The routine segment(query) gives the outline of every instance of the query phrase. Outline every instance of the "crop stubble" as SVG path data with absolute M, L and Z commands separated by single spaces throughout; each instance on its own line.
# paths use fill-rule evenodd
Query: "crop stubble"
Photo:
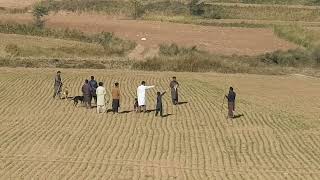
M 287 179 L 317 179 L 320 174 L 320 154 L 318 150 L 320 137 L 318 120 L 319 100 L 316 90 L 320 88 L 319 80 L 307 77 L 285 76 L 227 75 L 208 73 L 176 73 L 181 86 L 180 90 L 181 100 L 189 102 L 176 107 L 171 106 L 169 94 L 164 97 L 165 114 L 173 114 L 162 119 L 154 117 L 154 113 L 138 114 L 132 112 L 115 115 L 111 113 L 97 115 L 95 109 L 87 110 L 82 107 L 73 107 L 70 101 L 52 100 L 53 69 L 22 69 L 0 68 L 0 110 L 1 114 L 0 123 L 0 175 L 1 179 L 121 179 Z M 137 86 L 142 79 L 149 84 L 156 84 L 157 88 L 148 91 L 148 109 L 153 109 L 155 102 L 155 91 L 165 91 L 173 73 L 160 73 L 125 71 L 71 70 L 62 70 L 65 83 L 69 88 L 72 95 L 78 95 L 83 80 L 94 74 L 99 81 L 104 81 L 109 92 L 113 82 L 119 81 L 122 95 L 121 104 L 121 111 L 131 110 Z M 244 113 L 244 117 L 232 121 L 224 119 L 225 114 L 220 111 L 225 85 L 234 84 L 238 93 L 238 111 Z M 292 98 L 288 100 L 288 93 Z

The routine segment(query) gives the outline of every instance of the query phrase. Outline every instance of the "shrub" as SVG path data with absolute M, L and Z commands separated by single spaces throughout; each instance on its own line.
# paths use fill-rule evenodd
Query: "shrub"
M 205 11 L 204 10 L 204 2 L 200 0 L 191 0 L 191 2 L 189 4 L 190 14 L 192 15 L 199 16 L 203 15 Z
M 20 50 L 16 44 L 7 44 L 5 47 L 5 52 L 11 55 L 12 56 L 18 56 L 20 54 Z
M 40 4 L 36 4 L 33 8 L 33 14 L 35 22 L 34 22 L 36 27 L 43 28 L 44 26 L 45 21 L 43 19 L 44 16 L 48 15 L 49 11 L 49 9 L 47 7 L 43 6 Z
M 136 46 L 136 43 L 132 41 L 126 41 L 119 38 L 115 37 L 113 33 L 106 32 L 102 32 L 94 37 L 95 40 L 93 40 L 99 43 L 99 44 L 103 46 L 104 50 L 109 54 L 115 54 L 122 55 L 127 51 L 131 50 L 132 49 Z
M 135 19 L 140 18 L 145 12 L 144 6 L 143 5 L 140 0 L 130 0 L 130 3 L 133 11 L 132 12 L 131 16 Z

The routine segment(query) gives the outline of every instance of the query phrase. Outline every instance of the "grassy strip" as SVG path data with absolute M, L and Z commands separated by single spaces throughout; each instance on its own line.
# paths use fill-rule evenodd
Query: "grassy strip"
M 88 59 L 70 58 L 66 59 L 60 58 L 30 58 L 14 57 L 8 58 L 10 57 L 0 57 L 0 67 L 17 67 L 38 68 L 42 68 L 46 67 L 53 68 L 66 68 L 89 69 L 129 69 L 131 66 L 132 62 L 128 60 L 124 59 Z
M 320 37 L 320 33 L 314 32 L 316 31 L 308 30 L 306 29 L 296 25 L 292 25 L 290 26 L 274 26 L 274 31 L 277 36 L 284 39 L 297 44 L 306 48 L 310 48 L 314 47 L 318 45 L 320 41 L 319 42 Z
M 160 45 L 160 52 L 158 57 L 150 58 L 145 61 L 141 61 L 133 63 L 133 68 L 141 70 L 158 71 L 176 71 L 199 72 L 213 71 L 217 72 L 236 73 L 243 73 L 270 74 L 278 72 L 278 68 L 311 68 L 320 69 L 320 54 L 315 53 L 300 49 L 285 51 L 277 51 L 273 53 L 268 53 L 258 56 L 228 56 L 216 55 L 201 51 L 200 51 L 195 47 L 188 48 L 180 47 L 174 44 L 168 45 Z
M 145 15 L 144 17 L 143 15 L 143 20 L 158 21 L 170 22 L 175 23 L 189 24 L 193 24 L 205 26 L 209 26 L 226 27 L 236 27 L 255 28 L 268 28 L 273 27 L 273 24 L 265 24 L 253 23 L 249 23 L 242 21 L 232 23 L 224 22 L 217 22 L 217 20 L 208 19 L 200 17 L 192 16 L 169 16 L 163 15 L 159 16 L 155 15 Z
M 32 25 L 21 24 L 9 23 L 0 23 L 0 33 L 13 34 L 28 35 L 33 36 L 48 37 L 62 39 L 78 41 L 90 43 L 97 43 L 103 46 L 106 54 L 115 54 L 122 55 L 131 50 L 135 48 L 136 44 L 135 42 L 121 39 L 115 36 L 111 33 L 103 32 L 99 34 L 91 35 L 87 35 L 80 31 L 67 29 L 60 29 L 60 30 L 44 28 L 39 28 Z
M 271 7 L 273 6 L 248 6 L 244 7 L 235 5 L 231 6 L 227 6 L 216 4 L 207 4 L 200 7 L 199 16 L 210 19 L 244 19 L 267 20 L 297 21 L 320 21 L 320 12 L 318 9 L 300 8 L 281 6 Z M 84 0 L 78 1 L 70 0 L 58 1 L 54 0 L 52 1 L 44 1 L 42 5 L 49 7 L 50 10 L 55 11 L 62 11 L 60 10 L 77 12 L 88 11 L 92 11 L 103 12 L 109 14 L 120 14 L 130 16 L 134 13 L 134 9 L 130 3 L 125 1 L 118 1 L 112 0 L 108 1 L 104 0 Z M 164 0 L 162 1 L 148 1 L 143 4 L 140 10 L 146 14 L 161 15 L 166 15 L 185 16 L 190 15 L 190 6 L 185 2 Z

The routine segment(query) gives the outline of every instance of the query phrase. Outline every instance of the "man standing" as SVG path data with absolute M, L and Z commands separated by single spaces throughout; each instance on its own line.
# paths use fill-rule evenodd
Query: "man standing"
M 175 106 L 176 105 L 178 104 L 178 90 L 179 84 L 176 80 L 176 77 L 171 78 L 173 79 L 170 83 L 171 92 L 172 102 Z
M 105 112 L 106 109 L 105 102 L 106 89 L 103 87 L 103 83 L 101 82 L 99 82 L 99 86 L 96 90 L 97 100 L 97 112 L 98 114 L 102 112 Z
M 145 83 L 146 85 L 145 81 L 142 81 L 141 85 L 137 88 L 138 104 L 139 106 L 138 111 L 141 112 L 141 108 L 143 108 L 143 111 L 146 112 L 146 90 L 152 88 L 156 87 L 154 86 L 146 86 Z
M 115 83 L 115 87 L 112 90 L 112 107 L 113 113 L 118 113 L 118 110 L 120 106 L 120 94 L 119 83 Z
M 91 88 L 89 84 L 89 82 L 86 78 L 85 83 L 82 87 L 82 91 L 84 98 L 84 102 L 87 109 L 89 109 L 90 108 L 91 110 L 91 92 L 92 92 Z
M 55 77 L 54 88 L 54 93 L 53 98 L 55 98 L 58 94 L 60 98 L 61 94 L 62 86 L 63 85 L 61 77 L 61 73 L 62 72 L 58 71 Z
M 92 91 L 91 92 L 91 100 L 93 98 L 95 102 L 96 103 L 97 103 L 97 99 L 96 90 L 98 86 L 98 84 L 94 77 L 95 76 L 91 76 L 91 81 L 90 79 L 89 84 L 90 86 Z
M 230 118 L 234 118 L 235 104 L 236 93 L 233 91 L 233 87 L 231 87 L 230 86 L 228 95 L 224 96 L 227 98 L 228 102 L 228 117 Z

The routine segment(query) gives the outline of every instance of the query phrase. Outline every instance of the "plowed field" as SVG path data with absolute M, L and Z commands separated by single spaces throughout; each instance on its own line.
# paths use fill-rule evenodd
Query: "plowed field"
M 0 179 L 169 179 L 250 179 L 254 180 L 263 179 L 320 179 L 320 114 L 319 79 L 302 76 L 281 76 L 229 75 L 209 73 L 168 73 L 128 71 L 76 70 L 62 70 L 64 82 L 69 88 L 72 96 L 80 94 L 80 87 L 83 80 L 94 74 L 98 80 L 105 82 L 108 92 L 115 81 L 121 82 L 121 114 L 106 113 L 97 115 L 95 109 L 88 110 L 83 107 L 74 107 L 71 101 L 52 99 L 53 76 L 56 70 L 52 69 L 40 69 L 0 68 Z M 155 109 L 155 92 L 167 90 L 170 79 L 175 74 L 180 84 L 180 98 L 183 104 L 173 107 L 170 102 L 170 93 L 164 96 L 165 118 L 154 117 L 154 112 L 138 114 L 131 112 L 136 89 L 140 81 L 145 80 L 149 84 L 158 86 L 148 92 L 148 110 Z M 237 111 L 245 115 L 233 120 L 226 120 L 226 106 L 221 113 L 222 98 L 228 85 L 234 86 L 238 95 L 237 104 Z

